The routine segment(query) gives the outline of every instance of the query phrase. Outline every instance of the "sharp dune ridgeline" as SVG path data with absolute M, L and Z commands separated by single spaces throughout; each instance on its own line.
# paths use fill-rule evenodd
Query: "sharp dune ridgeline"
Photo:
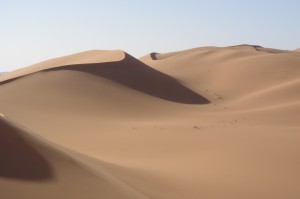
M 138 59 L 120 50 L 112 51 L 92 50 L 49 60 L 1 75 L 0 84 L 0 198 L 10 199 L 53 198 L 93 198 L 117 199 L 122 198 L 141 199 L 196 199 L 200 198 L 215 199 L 273 199 L 300 198 L 300 53 L 296 50 L 291 51 L 267 48 L 256 45 L 240 45 L 227 47 L 203 47 L 168 53 L 151 53 Z

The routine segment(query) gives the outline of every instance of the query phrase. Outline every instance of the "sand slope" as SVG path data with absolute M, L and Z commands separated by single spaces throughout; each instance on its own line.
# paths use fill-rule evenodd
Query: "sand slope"
M 28 198 L 38 197 L 42 194 L 52 198 L 168 198 L 174 199 L 191 198 L 263 198 L 300 198 L 300 192 L 300 133 L 300 78 L 300 54 L 294 51 L 288 51 L 248 45 L 226 47 L 204 47 L 164 54 L 152 53 L 138 60 L 121 51 L 90 51 L 51 60 L 9 73 L 0 78 L 0 112 L 29 129 L 30 131 L 6 119 L 1 118 L 1 160 L 6 160 L 1 169 L 0 192 L 5 198 L 18 198 L 19 194 Z M 22 171 L 19 162 L 25 158 L 29 160 Z M 20 194 L 14 190 L 22 190 Z
M 0 192 L 1 198 L 56 198 L 135 198 L 147 198 L 122 182 L 105 170 L 103 166 L 106 163 L 97 163 L 98 172 L 86 164 L 94 162 L 88 158 L 69 151 L 46 141 L 27 129 L 2 117 L 0 119 L 0 157 L 1 161 L 0 170 Z

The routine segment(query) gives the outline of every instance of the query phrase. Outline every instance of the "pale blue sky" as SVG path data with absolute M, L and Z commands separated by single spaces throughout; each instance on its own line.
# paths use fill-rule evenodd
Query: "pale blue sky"
M 46 59 L 92 49 L 123 49 L 137 58 L 152 51 L 161 52 L 173 51 L 208 45 L 224 46 L 248 43 L 249 44 L 256 44 L 268 47 L 294 50 L 293 49 L 300 48 L 300 0 L 294 0 L 201 0 L 151 0 L 25 0 L 0 0 L 0 71 L 8 71 L 18 68 L 27 66 Z

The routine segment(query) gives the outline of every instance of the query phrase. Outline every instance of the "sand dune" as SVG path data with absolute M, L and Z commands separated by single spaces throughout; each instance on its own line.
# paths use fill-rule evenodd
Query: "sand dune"
M 101 77 L 138 91 L 156 97 L 172 101 L 183 103 L 191 103 L 202 104 L 210 102 L 203 97 L 189 89 L 183 86 L 171 77 L 156 70 L 146 65 L 127 54 L 121 51 L 108 53 L 108 52 L 99 51 L 98 53 L 96 51 L 87 51 L 89 52 L 80 53 L 66 57 L 58 58 L 35 65 L 19 70 L 12 72 L 0 78 L 0 83 L 4 84 L 15 80 L 30 74 L 34 74 L 40 72 L 58 71 L 58 70 L 78 73 L 83 73 Z M 107 57 L 116 57 L 116 55 L 123 58 L 121 60 L 117 59 L 117 61 L 108 61 Z M 98 62 L 102 59 L 101 63 L 90 64 L 94 62 Z M 53 81 L 57 81 L 57 79 L 53 77 Z M 82 64 L 85 60 L 87 63 Z M 95 55 L 99 54 L 99 58 Z M 103 55 L 106 58 L 102 58 Z M 60 65 L 53 65 L 58 64 Z
M 54 59 L 11 72 L 0 77 L 0 170 L 0 198 L 101 198 L 159 198 L 163 199 L 202 198 L 216 199 L 249 198 L 273 199 L 300 198 L 300 155 L 300 95 L 300 54 L 293 51 L 266 48 L 256 45 L 240 45 L 228 47 L 204 47 L 169 53 L 152 53 L 137 60 L 123 51 L 89 51 Z

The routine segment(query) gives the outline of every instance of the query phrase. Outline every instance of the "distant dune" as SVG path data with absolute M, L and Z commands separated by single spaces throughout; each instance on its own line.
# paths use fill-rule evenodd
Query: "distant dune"
M 266 48 L 256 45 L 240 45 L 227 47 L 203 47 L 168 53 L 151 53 L 137 59 L 122 51 L 88 51 L 53 59 L 11 72 L 0 78 L 0 198 L 14 199 L 19 198 L 96 198 L 117 199 L 121 198 L 194 199 L 202 198 L 213 199 L 217 198 L 228 199 L 269 199 L 300 198 L 300 93 L 300 55 L 294 51 Z

